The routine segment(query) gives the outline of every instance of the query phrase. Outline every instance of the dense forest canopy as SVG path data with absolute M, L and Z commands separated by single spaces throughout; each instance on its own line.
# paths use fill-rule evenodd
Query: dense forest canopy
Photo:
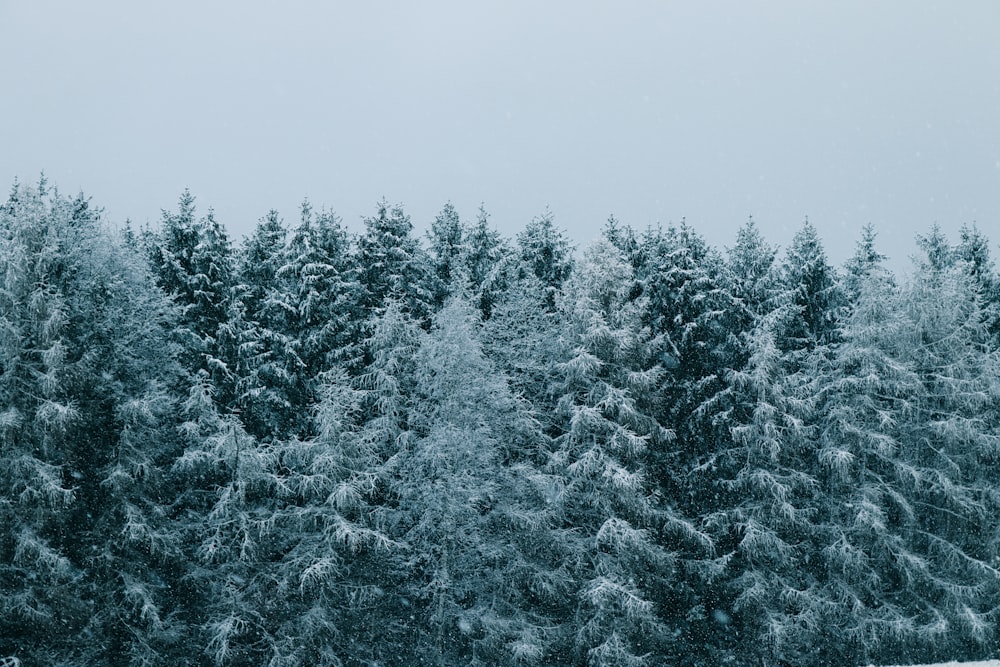
M 780 254 L 749 220 L 724 250 L 712 247 L 689 225 L 635 230 L 611 218 L 596 242 L 577 250 L 546 213 L 512 239 L 495 232 L 484 209 L 470 222 L 447 204 L 421 239 L 402 208 L 380 201 L 355 235 L 334 214 L 303 204 L 299 219 L 288 225 L 272 211 L 240 242 L 186 191 L 155 229 L 113 231 L 87 196 L 65 197 L 42 179 L 36 186 L 13 185 L 0 215 L 0 663 L 27 665 L 680 665 L 855 665 L 996 656 L 1000 599 L 1000 284 L 985 235 L 967 226 L 955 244 L 934 227 L 920 236 L 911 278 L 887 271 L 874 229 L 867 228 L 844 267 L 830 265 L 818 230 L 806 222 Z

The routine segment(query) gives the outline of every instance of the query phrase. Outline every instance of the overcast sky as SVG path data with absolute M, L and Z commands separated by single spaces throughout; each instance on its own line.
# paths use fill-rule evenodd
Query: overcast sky
M 335 211 L 356 231 L 381 197 L 402 204 L 421 231 L 449 199 L 468 220 L 483 202 L 497 227 L 510 236 L 547 207 L 580 247 L 597 235 L 609 213 L 637 228 L 686 220 L 717 246 L 731 245 L 736 230 L 751 214 L 773 243 L 785 246 L 806 215 L 819 230 L 834 262 L 847 258 L 865 222 L 879 230 L 882 250 L 898 259 L 913 253 L 912 236 L 938 221 L 954 240 L 961 224 L 975 222 L 991 239 L 995 256 L 1000 238 L 1000 1 L 592 2 L 52 2 L 0 0 L 0 181 L 35 180 L 41 170 L 66 193 L 85 191 L 117 221 L 155 222 L 186 187 L 239 238 L 273 207 L 292 225 L 303 197 Z

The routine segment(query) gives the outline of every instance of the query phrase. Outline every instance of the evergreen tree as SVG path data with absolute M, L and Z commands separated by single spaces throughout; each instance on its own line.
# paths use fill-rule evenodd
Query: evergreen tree
M 753 330 L 742 334 L 748 358 L 744 367 L 727 372 L 726 387 L 709 403 L 713 409 L 712 425 L 723 430 L 719 440 L 725 444 L 708 463 L 693 471 L 703 479 L 703 520 L 720 548 L 719 561 L 725 566 L 708 599 L 715 605 L 711 618 L 717 634 L 726 634 L 723 646 L 730 655 L 737 651 L 745 660 L 754 655 L 754 662 L 799 664 L 814 662 L 823 630 L 825 601 L 807 564 L 817 545 L 817 530 L 813 523 L 820 500 L 814 471 L 808 402 L 802 398 L 801 377 L 787 375 L 787 366 L 774 335 L 783 317 L 779 308 L 760 318 Z M 753 638 L 746 647 L 733 644 L 740 638 Z
M 410 316 L 425 325 L 429 323 L 435 294 L 441 293 L 431 262 L 412 234 L 412 225 L 408 216 L 398 207 L 390 207 L 386 201 L 378 203 L 376 215 L 365 219 L 365 232 L 358 241 L 358 252 L 357 259 L 360 281 L 365 291 L 362 304 L 367 312 L 380 310 L 388 297 L 401 300 Z
M 533 425 L 503 379 L 480 352 L 474 327 L 477 315 L 466 301 L 453 297 L 436 316 L 434 326 L 416 353 L 417 398 L 412 424 L 420 435 L 402 452 L 392 491 L 398 505 L 400 536 L 410 552 L 405 568 L 410 580 L 405 596 L 416 612 L 417 652 L 412 659 L 447 664 L 486 664 L 539 663 L 546 650 L 549 621 L 532 602 L 533 592 L 552 578 L 544 499 L 528 485 L 532 469 L 523 462 L 510 466 L 511 458 L 532 441 Z
M 728 336 L 724 363 L 733 370 L 740 370 L 750 354 L 745 345 L 749 334 L 771 313 L 781 306 L 783 301 L 780 288 L 780 279 L 775 262 L 777 250 L 765 242 L 752 218 L 738 232 L 735 246 L 729 249 L 723 286 L 725 298 L 730 304 L 726 310 L 725 326 Z
M 547 212 L 540 217 L 533 219 L 517 237 L 520 248 L 521 263 L 545 286 L 547 291 L 546 304 L 550 311 L 555 311 L 556 294 L 572 271 L 572 247 L 562 231 L 556 228 L 551 213 Z
M 783 285 L 794 308 L 781 336 L 782 345 L 785 350 L 812 350 L 818 345 L 835 342 L 839 312 L 843 300 L 835 270 L 827 263 L 826 255 L 816 229 L 806 220 L 794 237 L 782 265 Z
M 506 242 L 497 231 L 489 227 L 489 216 L 483 207 L 480 207 L 476 222 L 464 232 L 462 261 L 469 284 L 468 289 L 478 303 L 483 320 L 489 320 L 495 305 L 507 283 L 506 268 L 512 253 Z
M 562 478 L 554 509 L 568 562 L 576 564 L 571 572 L 577 587 L 577 605 L 573 612 L 576 631 L 571 647 L 575 662 L 596 665 L 646 664 L 653 655 L 659 661 L 678 658 L 678 650 L 670 645 L 673 627 L 678 621 L 673 588 L 679 550 L 686 547 L 706 548 L 709 542 L 672 508 L 655 502 L 642 465 L 649 447 L 662 448 L 673 438 L 671 433 L 639 408 L 634 395 L 654 385 L 662 369 L 648 365 L 649 356 L 638 330 L 640 305 L 627 301 L 631 270 L 611 244 L 600 241 L 589 248 L 583 263 L 566 285 L 561 360 L 555 365 L 552 391 L 563 427 L 548 465 L 550 472 Z
M 216 397 L 220 405 L 233 405 L 236 378 L 234 371 L 235 360 L 225 353 L 226 345 L 220 343 L 220 329 L 224 329 L 229 321 L 234 295 L 234 261 L 231 245 L 225 230 L 216 220 L 211 210 L 205 217 L 196 220 L 195 199 L 186 189 L 179 199 L 177 213 L 163 212 L 160 232 L 147 235 L 146 243 L 153 271 L 159 285 L 182 309 L 182 318 L 176 333 L 183 347 L 185 364 L 192 373 L 205 370 L 219 389 Z
M 174 405 L 168 393 L 182 381 L 168 336 L 175 313 L 122 243 L 103 228 L 99 213 L 81 197 L 70 201 L 47 189 L 44 179 L 36 190 L 17 185 L 0 213 L 0 418 L 0 524 L 0 654 L 46 663 L 165 664 L 182 630 L 169 586 L 178 565 L 163 498 L 170 493 L 162 473 L 175 451 L 169 432 Z
M 991 635 L 991 599 L 998 583 L 990 543 L 996 497 L 992 490 L 997 439 L 995 429 L 982 417 L 995 411 L 994 354 L 987 352 L 980 313 L 966 278 L 953 268 L 923 273 L 907 290 L 894 291 L 876 277 L 865 278 L 859 299 L 846 322 L 831 377 L 824 382 L 819 459 L 823 466 L 824 487 L 832 499 L 826 506 L 827 545 L 820 551 L 829 577 L 825 585 L 832 615 L 825 625 L 839 630 L 829 643 L 850 663 L 877 660 L 917 662 L 947 656 L 979 657 Z
M 956 257 L 971 280 L 974 289 L 979 299 L 987 328 L 995 340 L 994 346 L 1000 346 L 1000 279 L 997 275 L 994 262 L 989 251 L 989 242 L 976 226 L 963 225 L 960 232 L 960 243 L 954 250 Z
M 888 275 L 884 266 L 887 256 L 878 251 L 875 246 L 877 236 L 873 226 L 869 224 L 863 228 L 861 238 L 857 241 L 854 253 L 845 265 L 844 284 L 845 299 L 848 304 L 853 304 L 858 300 L 864 281 L 876 273 L 884 276 Z M 887 281 L 887 285 L 891 285 L 892 281 Z
M 457 270 L 461 263 L 461 258 L 465 254 L 464 241 L 468 233 L 453 205 L 449 201 L 435 218 L 428 233 L 430 244 L 430 259 L 433 265 L 440 291 L 436 299 L 436 305 L 441 306 L 453 282 L 457 277 Z
M 241 297 L 246 316 L 251 321 L 260 322 L 276 329 L 270 320 L 267 305 L 268 300 L 273 292 L 278 289 L 278 273 L 282 265 L 287 237 L 287 231 L 277 211 L 272 209 L 267 215 L 259 220 L 253 232 L 244 242 L 238 261 L 238 276 L 244 291 Z
M 683 513 L 690 516 L 698 514 L 697 494 L 686 488 L 686 472 L 705 463 L 717 449 L 713 433 L 701 420 L 698 407 L 721 389 L 727 358 L 728 333 L 724 325 L 731 302 L 723 287 L 724 266 L 722 258 L 686 224 L 664 230 L 648 230 L 641 241 L 635 274 L 641 291 L 640 322 L 651 349 L 655 351 L 665 372 L 661 380 L 643 391 L 641 399 L 659 422 L 677 434 L 674 446 L 652 448 L 647 461 L 647 472 L 665 497 L 676 499 L 684 506 Z
M 939 225 L 935 223 L 928 235 L 916 235 L 917 244 L 923 254 L 918 260 L 921 266 L 935 272 L 943 271 L 954 264 L 955 256 L 951 246 Z

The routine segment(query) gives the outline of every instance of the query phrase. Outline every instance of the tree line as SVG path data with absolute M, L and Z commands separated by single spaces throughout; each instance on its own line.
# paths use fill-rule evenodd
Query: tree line
M 187 191 L 154 229 L 113 231 L 87 196 L 66 197 L 42 180 L 35 187 L 15 183 L 0 212 L 0 656 L 23 665 L 679 665 L 857 665 L 995 656 L 1000 604 L 1000 285 L 984 234 L 966 226 L 955 245 L 936 227 L 919 237 L 912 275 L 903 281 L 887 270 L 870 226 L 843 268 L 829 264 L 817 230 L 806 221 L 783 254 L 765 240 L 752 220 L 738 229 L 732 248 L 714 249 L 687 223 L 638 231 L 611 218 L 597 241 L 578 253 L 548 213 L 529 222 L 514 239 L 497 233 L 484 209 L 470 222 L 446 204 L 422 240 L 401 208 L 380 201 L 359 234 L 349 233 L 334 214 L 305 204 L 291 227 L 272 210 L 240 244 Z

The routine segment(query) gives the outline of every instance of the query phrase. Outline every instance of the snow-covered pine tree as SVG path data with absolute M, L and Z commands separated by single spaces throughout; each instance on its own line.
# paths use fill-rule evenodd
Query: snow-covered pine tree
M 545 499 L 532 485 L 540 476 L 522 453 L 535 444 L 535 425 L 526 412 L 526 405 L 511 393 L 505 380 L 482 354 L 476 332 L 478 313 L 463 297 L 450 297 L 416 354 L 416 399 L 411 422 L 417 434 L 401 452 L 392 488 L 400 540 L 405 542 L 407 584 L 402 593 L 413 615 L 416 649 L 412 659 L 442 664 L 540 664 L 554 638 L 552 621 L 544 615 L 545 602 L 534 599 L 556 596 L 550 588 L 564 581 L 554 562 Z
M 942 260 L 941 244 L 931 244 L 917 277 L 903 289 L 894 289 L 884 275 L 874 270 L 861 280 L 860 294 L 845 321 L 830 372 L 817 376 L 820 420 L 819 459 L 827 501 L 824 505 L 825 547 L 820 551 L 826 598 L 830 601 L 828 660 L 839 656 L 845 665 L 863 662 L 919 662 L 936 657 L 971 658 L 983 655 L 992 632 L 993 599 L 997 590 L 994 543 L 996 508 L 997 433 L 990 416 L 997 410 L 996 355 L 990 352 L 975 294 L 961 270 Z
M 403 305 L 408 315 L 425 326 L 429 324 L 435 296 L 441 292 L 433 266 L 427 254 L 412 235 L 412 224 L 409 218 L 399 206 L 390 206 L 385 200 L 378 202 L 376 215 L 365 219 L 365 233 L 358 239 L 357 260 L 360 282 L 364 289 L 362 300 L 365 312 L 374 313 L 384 307 L 387 297 L 399 300 Z
M 531 272 L 547 288 L 546 305 L 550 312 L 554 312 L 556 305 L 556 296 L 562 285 L 572 272 L 573 260 L 572 256 L 573 248 L 563 232 L 555 226 L 552 214 L 547 210 L 543 215 L 532 220 L 517 237 L 521 262 L 527 272 Z
M 177 530 L 184 540 L 189 571 L 179 587 L 185 603 L 184 611 L 195 631 L 188 659 L 208 662 L 215 665 L 266 664 L 279 653 L 274 614 L 281 604 L 276 579 L 268 567 L 280 553 L 284 537 L 275 522 L 281 478 L 277 451 L 273 444 L 260 443 L 246 433 L 235 416 L 219 414 L 212 393 L 216 390 L 205 372 L 198 375 L 181 409 L 184 422 L 178 427 L 186 448 L 173 465 L 180 492 L 174 504 L 178 513 Z
M 818 346 L 835 342 L 838 320 L 843 304 L 843 296 L 835 269 L 829 265 L 821 240 L 814 226 L 806 220 L 794 237 L 781 266 L 783 287 L 787 294 L 786 298 L 793 307 L 779 337 L 778 343 L 784 351 L 811 350 Z
M 453 205 L 449 201 L 437 215 L 427 233 L 429 244 L 429 256 L 434 269 L 440 291 L 435 298 L 435 307 L 440 307 L 448 295 L 448 291 L 457 275 L 462 257 L 465 253 L 464 242 L 468 232 Z
M 778 305 L 779 278 L 775 264 L 777 249 L 766 242 L 752 218 L 738 230 L 735 245 L 728 250 L 725 287 L 733 303 L 730 319 L 727 323 L 728 334 L 738 336 L 752 330 L 764 316 L 773 311 Z
M 195 199 L 186 189 L 180 197 L 176 214 L 164 210 L 160 230 L 147 234 L 145 241 L 153 272 L 161 289 L 182 309 L 181 321 L 175 333 L 182 346 L 184 363 L 190 372 L 206 371 L 216 386 L 215 398 L 220 406 L 233 407 L 236 388 L 235 359 L 230 357 L 236 346 L 220 343 L 220 329 L 224 329 L 230 318 L 233 304 L 235 268 L 232 247 L 225 229 L 216 219 L 211 209 L 203 218 L 196 218 Z M 229 331 L 221 331 L 223 337 L 229 336 Z
M 294 231 L 283 256 L 277 279 L 277 285 L 267 302 L 267 308 L 276 316 L 267 333 L 275 343 L 272 364 L 263 366 L 264 376 L 258 379 L 261 387 L 274 386 L 284 400 L 274 409 L 283 433 L 303 434 L 307 428 L 311 406 L 315 404 L 320 376 L 345 358 L 358 353 L 352 349 L 362 316 L 359 306 L 363 291 L 358 283 L 350 252 L 350 238 L 335 215 L 325 210 L 315 215 L 306 201 L 302 207 L 300 224 Z
M 808 422 L 809 402 L 803 397 L 801 376 L 788 374 L 788 366 L 775 337 L 785 316 L 781 307 L 759 316 L 752 330 L 740 334 L 746 362 L 727 372 L 725 388 L 703 407 L 711 416 L 712 427 L 720 430 L 718 449 L 710 460 L 691 473 L 702 505 L 702 520 L 718 546 L 719 564 L 725 566 L 706 597 L 716 606 L 704 609 L 709 632 L 719 638 L 726 652 L 754 662 L 798 664 L 814 662 L 818 641 L 824 631 L 824 599 L 818 590 L 808 563 L 817 545 L 817 530 L 813 523 L 820 498 L 814 471 L 814 454 Z
M 635 396 L 659 422 L 677 435 L 671 448 L 652 448 L 646 462 L 646 472 L 662 495 L 679 503 L 685 516 L 696 516 L 701 511 L 697 496 L 686 486 L 687 472 L 705 463 L 717 449 L 713 433 L 701 422 L 697 412 L 700 405 L 723 388 L 728 336 L 724 321 L 732 302 L 723 287 L 725 267 L 723 258 L 687 225 L 682 223 L 679 227 L 646 230 L 640 241 L 635 271 L 636 279 L 641 290 L 640 311 L 642 334 L 659 357 L 658 363 L 665 371 L 660 379 Z
M 402 545 L 392 542 L 385 529 L 387 509 L 382 503 L 388 486 L 382 467 L 386 461 L 365 434 L 359 419 L 365 393 L 354 388 L 347 374 L 338 369 L 323 374 L 309 438 L 292 438 L 276 445 L 281 468 L 280 508 L 274 516 L 275 529 L 282 542 L 271 563 L 262 563 L 263 568 L 276 582 L 277 599 L 269 619 L 274 626 L 275 646 L 274 664 L 332 666 L 347 664 L 392 664 L 398 658 L 397 629 L 390 629 L 391 619 L 398 619 L 399 606 L 391 591 L 400 574 L 393 567 Z M 385 628 L 374 641 L 371 628 Z
M 886 255 L 877 250 L 875 244 L 877 235 L 873 226 L 869 224 L 862 229 L 862 234 L 855 247 L 855 252 L 844 265 L 843 280 L 844 297 L 846 305 L 851 306 L 858 300 L 864 282 L 875 270 L 881 274 L 880 280 L 884 279 L 887 286 L 893 286 L 896 281 L 889 279 L 888 273 L 883 264 L 888 259 Z
M 182 373 L 168 338 L 176 314 L 136 257 L 112 234 L 82 196 L 69 200 L 47 189 L 44 179 L 36 189 L 16 185 L 0 214 L 0 492 L 0 654 L 23 658 L 23 664 L 164 664 L 174 652 L 181 629 L 169 583 L 177 572 L 177 547 L 170 532 L 165 500 L 170 494 L 162 473 L 176 450 L 169 431 L 174 405 L 169 393 L 181 383 Z
M 560 429 L 547 469 L 562 480 L 552 495 L 557 537 L 577 588 L 572 624 L 576 629 L 570 645 L 573 662 L 592 665 L 637 665 L 677 659 L 681 650 L 671 641 L 684 611 L 674 608 L 677 559 L 681 550 L 709 550 L 710 541 L 677 513 L 672 503 L 657 501 L 643 467 L 650 449 L 664 449 L 673 437 L 652 415 L 639 409 L 635 396 L 656 385 L 663 371 L 647 351 L 648 341 L 639 331 L 641 303 L 629 302 L 631 268 L 609 242 L 601 240 L 592 245 L 566 285 L 561 305 L 563 324 L 560 334 L 561 358 L 551 371 Z
M 489 215 L 481 205 L 475 223 L 465 230 L 461 260 L 468 283 L 468 290 L 478 305 L 483 320 L 487 320 L 491 317 L 494 306 L 506 286 L 509 277 L 504 269 L 513 263 L 513 252 L 504 238 L 494 229 L 489 226 Z
M 1000 347 L 1000 278 L 997 274 L 995 264 L 991 256 L 988 238 L 975 226 L 963 225 L 960 231 L 960 242 L 954 251 L 957 259 L 962 265 L 963 270 L 968 274 L 979 299 L 987 329 L 994 338 L 994 347 Z

